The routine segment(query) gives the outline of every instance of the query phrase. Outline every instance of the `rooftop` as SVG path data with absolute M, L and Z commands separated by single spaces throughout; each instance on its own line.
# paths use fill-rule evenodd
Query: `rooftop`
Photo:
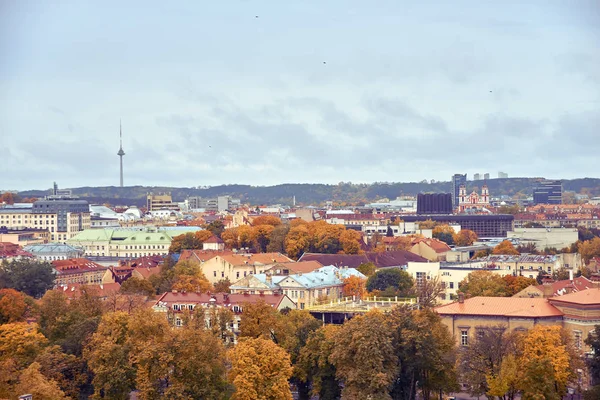
M 600 305 L 600 288 L 592 288 L 564 295 L 550 298 L 549 301 L 559 303 L 566 303 L 584 305 Z
M 519 317 L 531 318 L 546 317 L 559 317 L 564 314 L 546 300 L 548 299 L 532 298 L 494 297 L 488 297 L 478 296 L 469 299 L 465 299 L 464 303 L 456 302 L 437 307 L 436 310 L 440 315 L 469 315 L 492 316 Z
M 404 266 L 411 262 L 428 262 L 428 260 L 411 252 L 402 250 L 379 252 L 368 252 L 358 255 L 334 254 L 305 253 L 300 257 L 299 261 L 317 261 L 324 265 L 331 265 L 339 267 L 345 267 L 356 268 L 362 264 L 371 262 L 378 268 Z

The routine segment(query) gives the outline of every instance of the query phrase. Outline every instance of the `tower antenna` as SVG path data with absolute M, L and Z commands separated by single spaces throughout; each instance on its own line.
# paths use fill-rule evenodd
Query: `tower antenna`
M 120 158 L 120 187 L 123 187 L 123 157 L 125 153 L 122 147 L 122 127 L 121 118 L 120 120 L 120 146 L 119 150 L 117 154 Z

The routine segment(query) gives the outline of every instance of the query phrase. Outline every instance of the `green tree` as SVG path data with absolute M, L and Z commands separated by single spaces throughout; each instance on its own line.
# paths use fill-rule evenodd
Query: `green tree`
M 396 373 L 391 392 L 394 399 L 406 400 L 415 399 L 419 389 L 424 399 L 428 400 L 436 393 L 457 391 L 458 387 L 455 366 L 454 341 L 448 329 L 442 322 L 438 314 L 429 308 L 415 312 L 403 307 L 397 307 L 388 314 L 389 325 L 392 333 L 393 352 L 397 357 Z
M 54 283 L 54 277 L 52 264 L 45 262 L 40 262 L 27 259 L 21 259 L 8 262 L 4 260 L 0 266 L 0 288 L 11 288 L 24 293 L 35 298 L 40 298 L 45 292 L 53 287 Z
M 269 242 L 266 249 L 267 252 L 274 252 L 285 253 L 285 241 L 286 237 L 290 230 L 290 224 L 280 224 L 274 227 L 276 228 L 271 232 Z
M 224 221 L 218 220 L 217 220 L 205 225 L 204 228 L 209 231 L 215 236 L 219 238 L 221 237 L 221 235 L 225 229 L 223 222 Z
M 247 338 L 242 340 L 233 348 L 229 352 L 229 357 L 231 361 L 231 368 L 229 373 L 230 379 L 236 389 L 231 400 L 254 400 L 258 399 L 269 400 L 291 400 L 292 398 L 288 380 L 292 375 L 293 370 L 290 361 L 290 356 L 280 347 L 271 341 L 260 338 Z
M 295 373 L 307 386 L 311 387 L 311 396 L 317 396 L 322 400 L 335 400 L 341 398 L 341 386 L 339 381 L 336 377 L 336 370 L 334 365 L 329 361 L 335 344 L 335 339 L 339 333 L 340 327 L 336 325 L 325 325 L 310 333 L 305 346 L 301 349 L 295 368 Z
M 469 297 L 481 296 L 502 297 L 506 297 L 508 294 L 507 282 L 499 275 L 493 272 L 484 270 L 471 272 L 464 280 L 460 282 L 458 291 Z
M 367 277 L 374 275 L 377 269 L 374 263 L 370 262 L 366 263 L 361 263 L 357 268 L 357 270 Z
M 585 339 L 585 343 L 590 346 L 593 351 L 593 355 L 589 361 L 589 366 L 590 376 L 593 385 L 600 385 L 600 325 L 595 325 L 594 330 L 589 333 L 587 338 Z
M 337 376 L 343 383 L 342 398 L 359 399 L 390 399 L 389 390 L 393 384 L 397 368 L 397 359 L 390 335 L 390 325 L 384 314 L 377 311 L 372 311 L 363 315 L 352 318 L 342 326 L 335 342 L 330 358 L 331 363 L 335 366 Z
M 381 292 L 388 291 L 393 295 L 406 296 L 414 285 L 414 281 L 408 273 L 402 270 L 395 268 L 391 268 L 387 269 L 383 269 L 378 271 L 367 280 L 367 290 L 371 292 L 376 290 Z
M 120 292 L 124 294 L 138 295 L 151 296 L 155 293 L 155 289 L 151 282 L 148 280 L 135 277 L 131 277 L 124 282 L 123 282 L 120 288 Z
M 214 291 L 217 293 L 230 293 L 230 287 L 232 283 L 229 279 L 230 278 L 226 278 L 218 281 L 213 285 L 214 287 Z

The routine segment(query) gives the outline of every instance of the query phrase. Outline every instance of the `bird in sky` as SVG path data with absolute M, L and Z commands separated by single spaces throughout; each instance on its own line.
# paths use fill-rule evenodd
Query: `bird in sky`
M 323 60 L 323 64 L 326 64 L 325 60 L 324 62 Z

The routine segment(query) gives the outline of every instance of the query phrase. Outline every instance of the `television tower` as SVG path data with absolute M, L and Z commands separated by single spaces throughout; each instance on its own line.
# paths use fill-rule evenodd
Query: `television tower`
M 123 187 L 123 157 L 125 154 L 124 150 L 122 148 L 122 133 L 121 120 L 120 122 L 120 148 L 117 154 L 120 158 L 120 187 Z

